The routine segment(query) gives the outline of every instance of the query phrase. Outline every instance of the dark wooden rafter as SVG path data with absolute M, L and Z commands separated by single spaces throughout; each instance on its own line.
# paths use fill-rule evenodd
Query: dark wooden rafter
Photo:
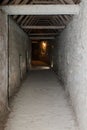
M 76 4 L 80 3 L 81 0 L 0 0 L 0 4 L 4 5 L 11 4 L 54 4 L 52 3 L 57 4 Z
M 14 20 L 18 23 L 20 27 L 23 26 L 38 26 L 42 25 L 47 26 L 60 26 L 67 25 L 67 23 L 71 20 L 72 16 L 70 15 L 61 15 L 45 16 L 41 16 L 29 15 L 31 16 L 27 15 L 14 15 L 16 16 L 12 16 Z M 35 4 L 44 4 L 42 5 L 46 4 L 48 5 L 49 4 L 79 4 L 80 2 L 80 0 L 0 0 L 0 5 L 21 5 L 32 4 L 30 5 Z M 42 34 L 49 33 L 47 34 L 52 33 L 59 34 L 62 30 L 55 29 L 51 30 L 47 29 L 48 30 L 39 30 L 37 29 L 33 30 L 31 29 L 27 30 L 29 29 L 24 29 L 24 30 L 27 34 L 36 33 L 34 34 L 38 33 Z
M 74 4 L 74 1 L 72 0 L 63 0 L 65 4 Z
M 21 25 L 24 25 L 28 19 L 29 17 L 30 16 L 25 16 L 25 18 L 21 21 Z
M 1 0 L 0 2 L 1 6 L 3 4 L 4 5 L 8 4 L 9 0 Z

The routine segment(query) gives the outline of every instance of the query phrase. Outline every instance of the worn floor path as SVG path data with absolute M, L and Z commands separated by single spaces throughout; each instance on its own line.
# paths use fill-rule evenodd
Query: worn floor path
M 12 111 L 9 116 L 8 122 L 7 122 L 5 130 L 77 130 L 76 122 L 75 121 L 73 112 L 71 107 L 68 102 L 67 98 L 64 92 L 64 91 L 58 82 L 54 73 L 49 70 L 44 70 L 40 71 L 36 70 L 31 72 L 26 80 L 23 84 L 19 92 L 15 98 L 12 104 L 13 106 Z

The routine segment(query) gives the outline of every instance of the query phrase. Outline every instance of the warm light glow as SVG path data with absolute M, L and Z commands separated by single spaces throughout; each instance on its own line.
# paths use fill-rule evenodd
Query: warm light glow
M 43 41 L 42 44 L 43 49 L 46 49 L 47 44 L 45 44 L 47 43 Z
M 41 44 L 41 54 L 44 55 L 46 54 L 47 48 L 47 42 L 46 41 L 42 41 Z

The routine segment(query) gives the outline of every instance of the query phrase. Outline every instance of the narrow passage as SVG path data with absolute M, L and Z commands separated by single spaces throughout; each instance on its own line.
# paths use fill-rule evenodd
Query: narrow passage
M 63 89 L 59 83 L 55 75 L 52 71 L 48 70 L 36 70 L 30 72 L 28 77 L 22 85 L 21 89 L 15 97 L 13 102 L 12 103 L 12 111 L 9 115 L 5 130 L 78 130 L 74 115 L 74 114 Z

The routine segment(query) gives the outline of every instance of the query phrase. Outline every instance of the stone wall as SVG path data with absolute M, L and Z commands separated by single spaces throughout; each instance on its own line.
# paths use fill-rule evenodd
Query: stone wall
M 30 51 L 31 42 L 30 42 L 29 38 L 15 22 L 10 18 L 9 19 L 9 93 L 11 97 L 15 91 L 16 91 L 20 84 L 22 80 L 25 76 L 27 69 L 26 71 L 26 66 L 29 70 L 28 66 L 29 67 Z M 26 58 L 28 59 L 26 64 Z
M 61 80 L 64 85 L 66 91 L 70 96 L 74 110 L 75 111 L 79 126 L 80 130 L 87 130 L 87 1 L 85 0 L 83 0 L 81 4 L 80 5 L 80 14 L 76 16 L 74 16 L 72 20 L 68 25 L 65 30 L 61 33 L 59 37 L 56 38 L 55 46 L 54 51 L 54 69 L 58 75 L 59 79 Z
M 8 97 L 7 93 L 8 89 L 8 78 L 7 80 L 8 74 L 8 40 L 7 36 L 8 32 L 7 17 L 3 12 L 0 12 L 0 121 L 2 120 L 2 116 L 6 109 L 4 109 L 8 107 L 8 102 L 7 98 L 8 100 L 7 96 Z

